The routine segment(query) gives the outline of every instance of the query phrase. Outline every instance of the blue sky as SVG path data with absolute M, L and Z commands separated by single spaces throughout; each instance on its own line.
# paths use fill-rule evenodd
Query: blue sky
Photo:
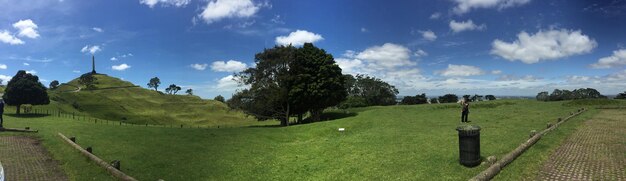
M 122 78 L 144 87 L 151 77 L 160 77 L 163 88 L 170 84 L 193 89 L 196 94 L 208 99 L 220 94 L 229 97 L 237 89 L 241 89 L 232 79 L 233 73 L 254 65 L 254 54 L 278 44 L 300 45 L 304 42 L 311 42 L 331 53 L 346 74 L 366 74 L 378 77 L 398 87 L 401 95 L 414 95 L 420 93 L 439 95 L 447 93 L 464 94 L 535 95 L 540 91 L 593 87 L 605 94 L 615 94 L 626 90 L 626 32 L 626 0 L 592 1 L 486 0 L 390 1 L 338 0 L 296 1 L 290 0 L 63 0 L 0 0 L 0 77 L 5 83 L 19 70 L 26 70 L 39 76 L 45 85 L 54 80 L 66 82 L 90 70 L 91 56 L 95 54 L 98 72 Z

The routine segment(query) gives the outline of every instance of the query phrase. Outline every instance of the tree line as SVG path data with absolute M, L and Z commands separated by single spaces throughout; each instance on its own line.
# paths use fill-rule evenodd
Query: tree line
M 442 96 L 435 98 L 428 99 L 425 93 L 422 93 L 422 94 L 414 96 L 405 96 L 399 104 L 406 105 L 425 104 L 430 102 L 431 104 L 434 103 L 455 103 L 459 101 L 459 97 L 457 95 L 453 94 L 446 94 Z M 473 102 L 477 101 L 490 100 L 496 100 L 496 97 L 493 95 L 486 95 L 484 96 L 476 94 L 472 96 L 470 95 L 464 95 L 463 98 Z
M 579 89 L 574 89 L 573 91 L 556 89 L 551 93 L 544 91 L 537 94 L 536 99 L 539 101 L 559 101 L 563 100 L 586 99 L 606 99 L 607 97 L 601 94 L 600 93 L 600 92 L 595 89 L 591 88 L 581 88 Z

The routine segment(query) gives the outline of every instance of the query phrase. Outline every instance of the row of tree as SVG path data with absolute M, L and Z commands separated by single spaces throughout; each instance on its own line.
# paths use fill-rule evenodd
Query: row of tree
M 617 99 L 626 99 L 626 91 L 624 93 L 620 93 L 614 98 Z
M 559 101 L 563 100 L 586 99 L 606 99 L 607 97 L 603 95 L 599 94 L 601 93 L 595 89 L 591 88 L 579 88 L 581 89 L 576 89 L 572 91 L 566 90 L 555 89 L 552 93 L 548 93 L 547 91 L 541 92 L 537 94 L 536 99 L 539 101 Z
M 423 94 L 414 96 L 408 96 L 404 97 L 400 103 L 401 104 L 406 105 L 423 104 L 431 102 L 429 103 L 454 103 L 458 102 L 459 98 L 457 95 L 453 94 L 446 94 L 437 98 L 431 98 L 429 101 L 428 99 L 424 93 Z M 485 99 L 488 100 L 494 100 L 497 98 L 493 95 L 489 95 L 483 96 L 481 95 L 475 94 L 474 96 L 468 95 L 464 95 L 463 98 L 473 102 L 478 101 L 482 101 L 484 96 L 484 100 Z
M 154 90 L 158 92 L 158 87 L 159 87 L 161 83 L 159 78 L 157 77 L 153 77 L 155 78 L 151 78 L 147 84 L 148 87 L 150 88 L 154 88 Z M 166 93 L 169 94 L 175 95 L 179 91 L 183 89 L 181 87 L 176 85 L 177 84 L 170 84 L 165 90 Z M 184 92 L 188 95 L 193 95 L 193 89 L 188 89 Z

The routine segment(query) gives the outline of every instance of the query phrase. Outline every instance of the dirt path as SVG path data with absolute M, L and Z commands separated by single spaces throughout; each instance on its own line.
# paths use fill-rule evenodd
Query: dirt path
M 58 181 L 69 180 L 62 170 L 57 162 L 53 160 L 47 151 L 43 147 L 37 139 L 20 136 L 0 136 L 0 160 L 4 169 L 5 176 L 7 181 L 40 181 L 53 180 Z
M 555 151 L 545 163 L 541 171 L 538 176 L 537 180 L 626 180 L 626 110 L 622 109 L 614 109 L 612 110 L 604 110 L 592 119 L 585 122 L 583 126 L 566 139 L 564 143 Z

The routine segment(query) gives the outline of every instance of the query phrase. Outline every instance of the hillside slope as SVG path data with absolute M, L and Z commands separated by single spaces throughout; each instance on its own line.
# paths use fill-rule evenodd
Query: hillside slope
M 223 103 L 217 101 L 200 99 L 200 97 L 184 95 L 169 95 L 136 86 L 129 82 L 105 75 L 95 75 L 97 79 L 96 86 L 97 90 L 85 90 L 85 87 L 79 84 L 77 79 L 71 81 L 50 92 L 50 97 L 54 104 L 58 104 L 64 111 L 78 111 L 96 118 L 140 124 L 184 125 L 203 126 L 228 126 L 247 125 L 254 124 L 256 121 L 246 117 L 243 113 L 232 111 Z

